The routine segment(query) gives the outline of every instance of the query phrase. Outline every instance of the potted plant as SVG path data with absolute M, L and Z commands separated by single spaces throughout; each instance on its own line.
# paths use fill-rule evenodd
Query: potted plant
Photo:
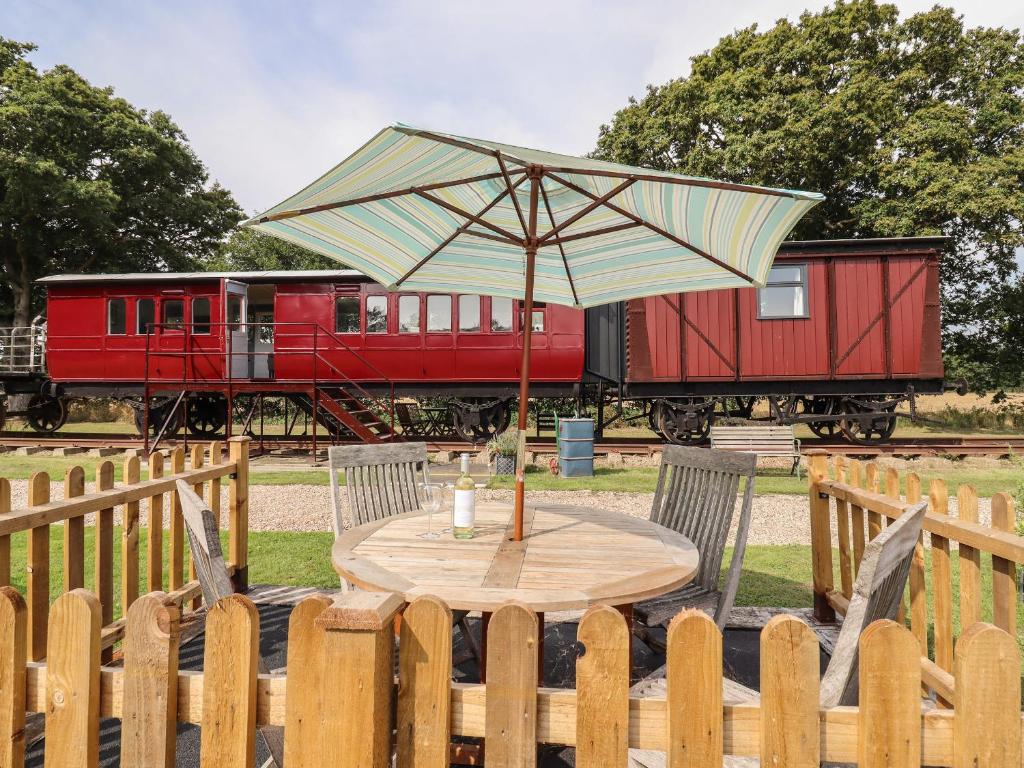
M 495 475 L 514 475 L 516 468 L 516 458 L 518 450 L 518 429 L 510 429 L 494 437 L 488 444 L 488 449 L 495 457 Z

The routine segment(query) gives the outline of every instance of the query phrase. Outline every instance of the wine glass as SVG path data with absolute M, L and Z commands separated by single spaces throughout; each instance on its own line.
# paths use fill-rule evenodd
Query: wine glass
M 420 493 L 420 506 L 427 513 L 428 523 L 427 531 L 418 535 L 422 538 L 432 540 L 440 538 L 440 533 L 432 531 L 432 518 L 434 514 L 440 510 L 443 502 L 443 488 L 438 484 L 426 483 L 422 483 L 418 486 Z

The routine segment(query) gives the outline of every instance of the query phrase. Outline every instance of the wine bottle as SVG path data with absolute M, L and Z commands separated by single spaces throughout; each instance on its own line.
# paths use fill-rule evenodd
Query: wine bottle
M 454 485 L 453 519 L 452 524 L 454 539 L 471 539 L 474 534 L 475 510 L 475 484 L 469 472 L 470 455 L 466 453 L 461 453 L 461 473 Z

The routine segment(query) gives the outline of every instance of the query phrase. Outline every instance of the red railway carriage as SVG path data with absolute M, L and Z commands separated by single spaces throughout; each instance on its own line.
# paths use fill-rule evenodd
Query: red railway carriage
M 5 392 L 35 392 L 29 421 L 43 432 L 62 424 L 65 397 L 102 395 L 125 398 L 137 405 L 140 429 L 173 432 L 186 420 L 192 433 L 209 436 L 228 426 L 232 406 L 269 395 L 286 398 L 336 437 L 386 438 L 395 422 L 395 398 L 447 398 L 449 413 L 443 418 L 465 439 L 482 440 L 507 426 L 517 392 L 523 323 L 519 301 L 477 296 L 387 291 L 355 271 L 334 271 L 51 276 L 39 281 L 47 288 L 46 369 L 32 377 L 4 375 Z M 750 418 L 757 400 L 767 400 L 772 419 L 786 423 L 803 421 L 821 436 L 842 432 L 857 441 L 876 442 L 890 437 L 900 402 L 943 389 L 939 326 L 938 262 L 943 238 L 784 243 L 765 287 L 660 296 L 585 310 L 535 304 L 531 377 L 535 395 L 602 402 L 614 397 L 642 402 L 653 429 L 673 442 L 699 442 L 722 415 Z M 397 422 L 408 428 L 407 409 L 398 408 Z

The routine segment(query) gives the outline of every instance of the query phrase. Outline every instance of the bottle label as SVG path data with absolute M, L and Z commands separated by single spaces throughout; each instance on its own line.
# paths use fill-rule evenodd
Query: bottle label
M 475 490 L 460 490 L 456 489 L 454 493 L 453 516 L 453 528 L 472 528 L 474 525 L 475 509 Z

